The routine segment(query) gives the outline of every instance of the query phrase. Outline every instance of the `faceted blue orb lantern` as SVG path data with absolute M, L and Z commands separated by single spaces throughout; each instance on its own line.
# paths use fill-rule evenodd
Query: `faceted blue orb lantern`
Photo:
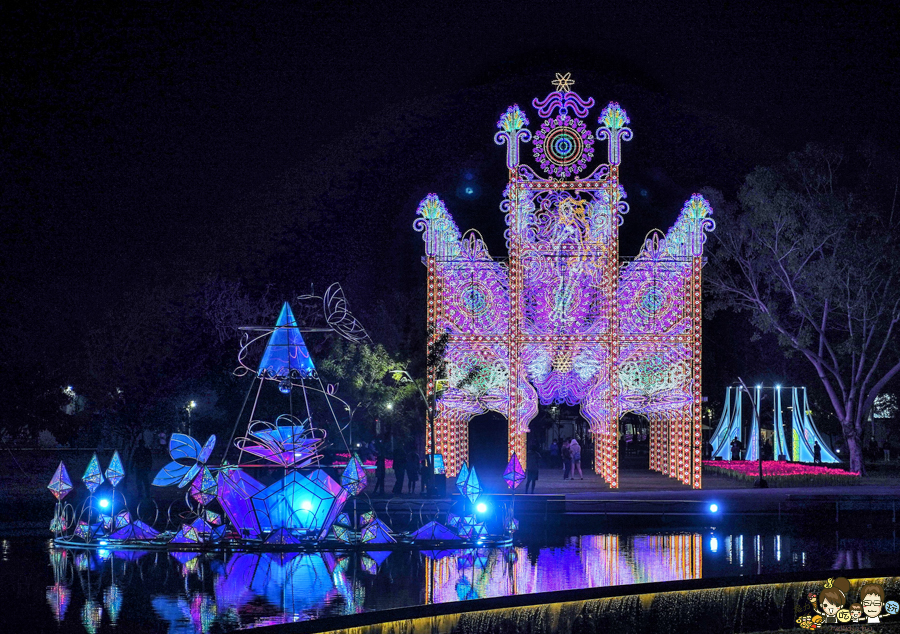
M 278 387 L 281 392 L 285 394 L 289 394 L 292 388 L 292 384 L 290 379 L 285 379 L 279 382 Z
M 322 470 L 316 470 L 308 477 L 293 471 L 280 480 L 252 496 L 251 502 L 262 532 L 266 533 L 282 528 L 294 531 L 313 534 L 317 538 L 322 539 L 337 517 L 342 506 L 349 496 L 348 492 Z

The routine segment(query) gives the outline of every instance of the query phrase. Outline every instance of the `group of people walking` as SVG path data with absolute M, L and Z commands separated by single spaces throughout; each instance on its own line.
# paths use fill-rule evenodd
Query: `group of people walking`
M 420 494 L 431 494 L 433 486 L 433 470 L 427 459 L 420 459 L 415 449 L 411 447 L 405 448 L 399 448 L 394 451 L 392 468 L 395 476 L 395 483 L 392 490 L 392 494 L 397 495 L 404 493 L 405 484 L 407 493 L 414 493 L 421 479 Z M 375 471 L 376 479 L 373 495 L 385 495 L 385 484 L 387 449 L 383 441 L 375 444 L 374 449 L 376 467 Z
M 555 440 L 551 446 L 551 461 L 561 460 L 561 464 L 564 480 L 575 479 L 576 472 L 580 479 L 584 480 L 581 464 L 581 447 L 577 440 L 573 437 L 569 437 L 563 441 Z

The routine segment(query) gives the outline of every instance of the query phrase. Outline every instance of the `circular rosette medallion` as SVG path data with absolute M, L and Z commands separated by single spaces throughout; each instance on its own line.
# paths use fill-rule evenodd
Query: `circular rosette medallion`
M 667 308 L 668 300 L 665 289 L 655 284 L 648 284 L 642 290 L 639 297 L 637 309 L 645 319 L 652 319 Z
M 561 113 L 555 119 L 546 119 L 534 137 L 534 157 L 548 174 L 560 177 L 575 175 L 584 170 L 594 153 L 593 147 L 594 141 L 592 134 L 587 129 L 583 121 Z
M 477 319 L 482 317 L 488 312 L 489 306 L 489 290 L 483 285 L 476 282 L 472 282 L 461 289 L 461 302 L 464 309 L 472 319 Z

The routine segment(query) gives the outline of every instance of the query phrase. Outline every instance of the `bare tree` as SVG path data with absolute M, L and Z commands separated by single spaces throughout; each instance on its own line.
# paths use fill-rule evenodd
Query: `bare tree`
M 753 325 L 761 331 L 776 333 L 781 344 L 800 353 L 814 368 L 832 404 L 849 451 L 851 469 L 865 475 L 862 447 L 865 418 L 880 391 L 900 370 L 900 352 L 895 335 L 900 319 L 900 260 L 894 254 L 900 219 L 894 217 L 896 163 L 877 158 L 872 149 L 856 154 L 811 145 L 776 167 L 758 168 L 747 177 L 738 195 L 737 203 L 726 203 L 718 192 L 710 192 L 718 223 L 708 279 L 717 295 L 718 304 L 749 313 Z

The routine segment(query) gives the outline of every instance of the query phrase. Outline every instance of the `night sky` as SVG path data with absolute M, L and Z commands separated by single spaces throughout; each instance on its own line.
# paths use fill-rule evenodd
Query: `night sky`
M 9 337 L 78 338 L 96 316 L 155 285 L 220 272 L 258 286 L 273 281 L 282 293 L 340 280 L 356 307 L 423 284 L 422 242 L 411 226 L 418 200 L 432 190 L 446 199 L 461 228 L 478 227 L 495 255 L 502 255 L 502 216 L 497 207 L 505 184 L 504 155 L 492 140 L 497 117 L 512 103 L 526 104 L 550 91 L 554 72 L 572 72 L 576 91 L 602 103 L 618 100 L 631 116 L 635 139 L 624 148 L 623 177 L 632 207 L 623 230 L 623 255 L 632 253 L 651 227 L 668 228 L 688 193 L 710 185 L 732 193 L 753 166 L 777 159 L 811 141 L 852 143 L 871 138 L 895 153 L 900 143 L 900 54 L 896 10 L 849 3 L 728 2 L 681 6 L 677 3 L 454 2 L 441 5 L 331 2 L 206 3 L 201 9 L 181 3 L 17 3 L 4 9 L 0 169 L 2 173 L 2 298 L 7 308 L 3 326 Z M 277 265 L 278 250 L 309 250 L 305 266 L 287 272 Z M 478 199 L 460 200 L 454 191 L 467 173 L 482 191 Z M 400 304 L 391 309 L 418 320 L 424 307 Z

